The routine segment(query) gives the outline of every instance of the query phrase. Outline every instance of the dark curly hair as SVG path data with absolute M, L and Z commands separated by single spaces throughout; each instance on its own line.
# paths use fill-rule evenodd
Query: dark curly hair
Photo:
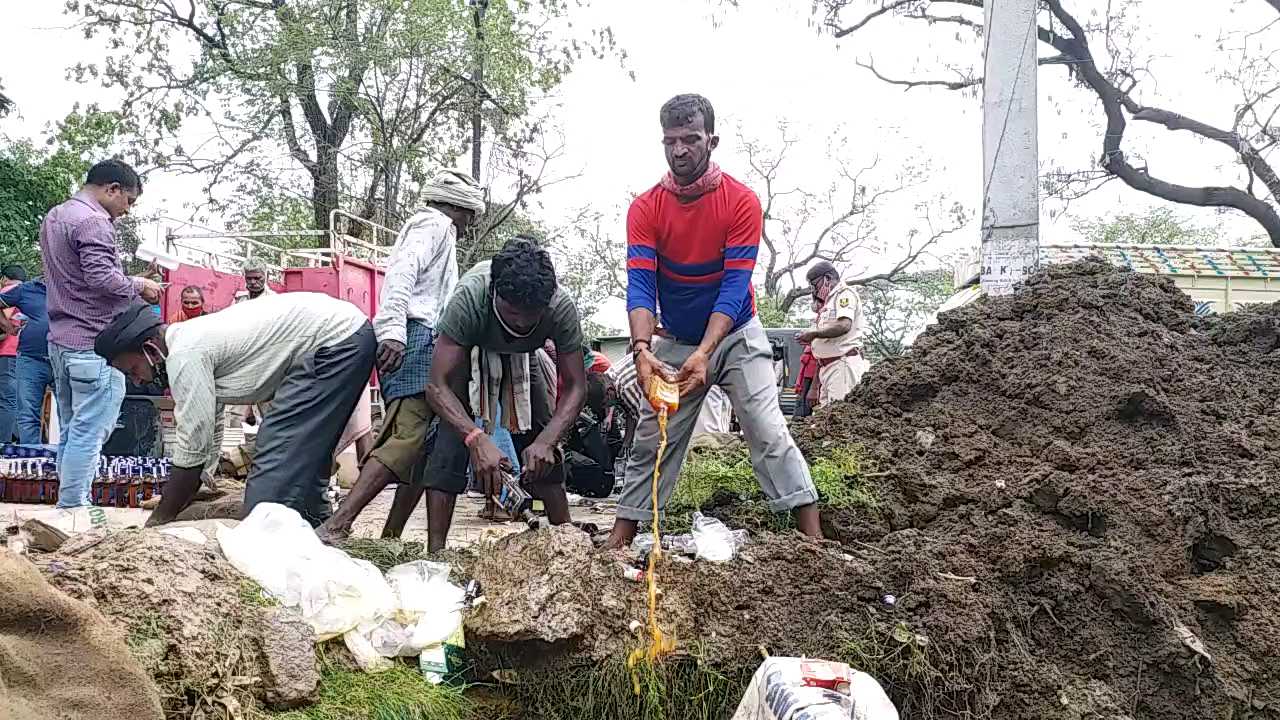
M 548 306 L 557 287 L 555 270 L 549 253 L 539 245 L 536 239 L 526 235 L 518 235 L 510 240 L 494 257 L 491 263 L 491 286 L 494 293 L 513 305 L 524 308 L 544 308 Z
M 673 97 L 660 108 L 660 123 L 664 130 L 685 125 L 691 121 L 695 115 L 702 113 L 705 131 L 709 134 L 715 134 L 715 112 L 709 100 L 699 94 L 681 94 Z

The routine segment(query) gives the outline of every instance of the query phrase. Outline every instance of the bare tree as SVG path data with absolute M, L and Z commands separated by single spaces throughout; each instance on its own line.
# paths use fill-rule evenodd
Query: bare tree
M 1042 0 L 1037 39 L 1053 53 L 1040 59 L 1040 65 L 1062 66 L 1078 84 L 1092 92 L 1099 101 L 1106 122 L 1096 167 L 1103 172 L 1065 173 L 1052 179 L 1049 189 L 1060 189 L 1075 197 L 1109 178 L 1117 178 L 1131 188 L 1174 203 L 1239 210 L 1262 226 L 1274 245 L 1280 246 L 1280 214 L 1276 213 L 1280 179 L 1270 160 L 1280 138 L 1280 127 L 1274 123 L 1280 110 L 1280 69 L 1273 60 L 1279 17 L 1258 29 L 1222 36 L 1219 46 L 1223 54 L 1238 59 L 1234 67 L 1220 74 L 1238 89 L 1240 98 L 1231 112 L 1233 122 L 1221 127 L 1150 101 L 1155 82 L 1149 67 L 1140 60 L 1129 15 L 1135 0 L 1108 1 L 1104 12 L 1084 23 L 1067 6 L 1069 0 Z M 1125 151 L 1125 135 L 1131 121 L 1152 124 L 1173 132 L 1183 131 L 1227 148 L 1236 161 L 1241 182 L 1237 185 L 1189 185 L 1158 177 L 1139 159 Z M 888 16 L 934 28 L 945 27 L 982 36 L 983 0 L 818 0 L 824 26 L 837 38 L 847 37 Z M 867 61 L 858 63 L 883 81 L 906 88 L 937 87 L 954 90 L 972 89 L 983 81 L 972 69 L 978 58 L 964 64 L 943 60 L 945 77 L 900 79 Z M 1237 0 L 1236 6 L 1280 13 L 1280 0 Z M 1204 21 L 1224 14 L 1219 5 L 1204 4 Z
M 787 180 L 787 162 L 798 141 L 786 123 L 779 123 L 777 140 L 770 143 L 744 136 L 742 144 L 747 163 L 746 181 L 760 194 L 764 217 L 758 265 L 762 292 L 773 300 L 782 316 L 788 315 L 796 301 L 811 294 L 807 284 L 796 274 L 820 259 L 843 265 L 862 255 L 879 254 L 889 246 L 878 227 L 877 212 L 886 200 L 919 184 L 919 174 L 909 167 L 898 172 L 883 185 L 872 185 L 880 161 L 874 157 L 859 164 L 844 161 L 839 156 L 845 143 L 839 138 L 828 144 L 839 163 L 835 176 L 823 187 L 812 181 L 803 184 Z M 943 212 L 950 219 L 935 227 L 936 210 L 923 205 L 918 208 L 927 231 L 912 230 L 904 240 L 893 247 L 897 259 L 883 272 L 849 280 L 856 285 L 880 280 L 890 281 L 909 269 L 944 236 L 960 228 L 966 220 L 965 210 L 956 204 Z

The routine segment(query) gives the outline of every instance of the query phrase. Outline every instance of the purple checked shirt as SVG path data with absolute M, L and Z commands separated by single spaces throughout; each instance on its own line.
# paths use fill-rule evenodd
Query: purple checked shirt
M 40 244 L 44 262 L 50 342 L 71 350 L 92 350 L 96 335 L 138 295 L 134 282 L 123 273 L 118 256 L 113 223 L 108 213 L 93 197 L 82 191 L 49 212 L 41 225 Z

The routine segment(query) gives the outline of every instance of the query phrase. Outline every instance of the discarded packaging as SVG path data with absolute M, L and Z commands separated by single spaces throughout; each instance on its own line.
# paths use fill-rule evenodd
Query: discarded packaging
M 257 506 L 238 527 L 218 529 L 217 539 L 224 554 L 232 565 L 258 583 L 270 595 L 286 606 L 297 607 L 321 640 L 357 631 L 364 639 L 343 638 L 363 668 L 371 671 L 377 664 L 371 660 L 372 644 L 367 635 L 396 613 L 396 600 L 391 588 L 376 567 L 366 561 L 353 559 L 344 552 L 321 543 L 311 526 L 293 509 L 274 503 L 264 503 Z
M 843 663 L 787 657 L 769 657 L 757 669 L 734 715 L 732 720 L 795 720 L 799 718 L 814 720 L 899 720 L 898 712 L 876 680 L 866 673 L 854 670 Z
M 710 558 L 699 553 L 696 534 L 662 535 L 662 548 L 665 552 L 688 555 L 717 562 L 724 549 L 725 538 L 717 532 L 704 536 L 704 542 L 707 546 L 708 551 L 714 554 Z M 637 534 L 631 545 L 632 550 L 641 557 L 646 556 L 653 548 L 653 539 L 651 534 Z M 747 541 L 749 536 L 746 530 L 740 529 L 727 532 L 732 540 L 732 552 L 726 560 L 731 558 Z M 704 521 L 710 520 L 719 523 L 713 518 L 702 517 Z M 721 522 L 721 527 L 728 531 Z
M 692 517 L 692 538 L 697 558 L 714 562 L 727 562 L 735 556 L 740 542 L 736 536 L 717 518 L 705 516 L 695 511 Z
M 261 585 L 266 592 L 286 606 L 297 606 L 321 640 L 340 635 L 362 669 L 374 672 L 392 667 L 386 658 L 417 655 L 429 649 L 444 645 L 462 627 L 461 611 L 468 601 L 467 591 L 449 581 L 448 565 L 419 560 L 390 568 L 385 578 L 371 563 L 352 558 L 343 551 L 324 545 L 297 512 L 276 503 L 259 504 L 237 528 L 219 528 L 216 538 L 231 564 Z M 479 589 L 477 584 L 470 599 L 476 602 Z

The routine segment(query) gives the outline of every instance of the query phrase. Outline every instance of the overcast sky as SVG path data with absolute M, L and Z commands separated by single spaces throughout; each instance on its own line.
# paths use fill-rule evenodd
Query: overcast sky
M 980 46 L 973 40 L 958 42 L 953 29 L 885 17 L 840 42 L 815 30 L 808 3 L 740 2 L 737 9 L 686 0 L 599 0 L 576 21 L 579 26 L 608 24 L 628 56 L 622 69 L 616 58 L 582 61 L 554 95 L 555 116 L 564 132 L 565 154 L 551 173 L 581 177 L 551 188 L 539 199 L 541 220 L 553 227 L 576 208 L 588 205 L 610 214 L 621 234 L 621 214 L 631 194 L 649 188 L 664 171 L 656 109 L 672 94 L 702 92 L 716 105 L 722 144 L 715 157 L 728 173 L 745 178 L 740 132 L 767 141 L 775 137 L 777 122 L 788 122 L 799 141 L 781 184 L 822 190 L 835 178 L 837 163 L 856 168 L 877 162 L 868 177 L 871 189 L 891 183 L 907 167 L 919 171 L 918 184 L 883 207 L 875 246 L 852 263 L 851 272 L 871 271 L 891 260 L 903 236 L 918 225 L 916 205 L 961 202 L 976 217 L 981 207 L 981 104 L 972 96 L 924 88 L 907 91 L 881 83 L 854 62 L 873 58 L 884 74 L 945 76 L 939 56 L 977 63 Z M 1144 101 L 1163 103 L 1209 122 L 1229 125 L 1238 98 L 1218 79 L 1219 37 L 1232 30 L 1260 27 L 1276 15 L 1263 0 L 1253 0 L 1230 12 L 1204 10 L 1201 0 L 1145 0 L 1131 20 L 1142 29 L 1134 41 L 1152 70 L 1142 87 Z M 0 34 L 0 79 L 21 113 L 0 122 L 0 131 L 12 137 L 41 137 L 49 123 L 66 115 L 76 103 L 97 102 L 109 109 L 118 99 L 99 88 L 66 80 L 68 65 L 98 59 L 98 42 L 85 40 L 61 12 L 62 2 L 10 3 Z M 1098 104 L 1090 93 L 1069 83 L 1061 66 L 1040 70 L 1041 169 L 1090 167 L 1101 146 Z M 1196 184 L 1239 183 L 1229 152 L 1191 137 L 1132 122 L 1125 146 L 1166 179 Z M 1072 241 L 1074 220 L 1143 210 L 1155 204 L 1149 197 L 1115 184 L 1073 205 L 1065 216 L 1059 203 L 1042 203 L 1042 240 Z M 185 218 L 199 199 L 199 182 L 157 173 L 150 178 L 142 212 Z M 1259 232 L 1252 223 L 1211 211 L 1179 208 L 1194 223 L 1224 226 L 1230 236 L 1245 238 Z M 978 229 L 975 223 L 940 248 L 939 256 L 977 246 Z M 1083 19 L 1107 5 L 1106 0 L 1070 0 L 1067 5 Z M 848 138 L 844 148 L 833 150 L 832 137 Z

